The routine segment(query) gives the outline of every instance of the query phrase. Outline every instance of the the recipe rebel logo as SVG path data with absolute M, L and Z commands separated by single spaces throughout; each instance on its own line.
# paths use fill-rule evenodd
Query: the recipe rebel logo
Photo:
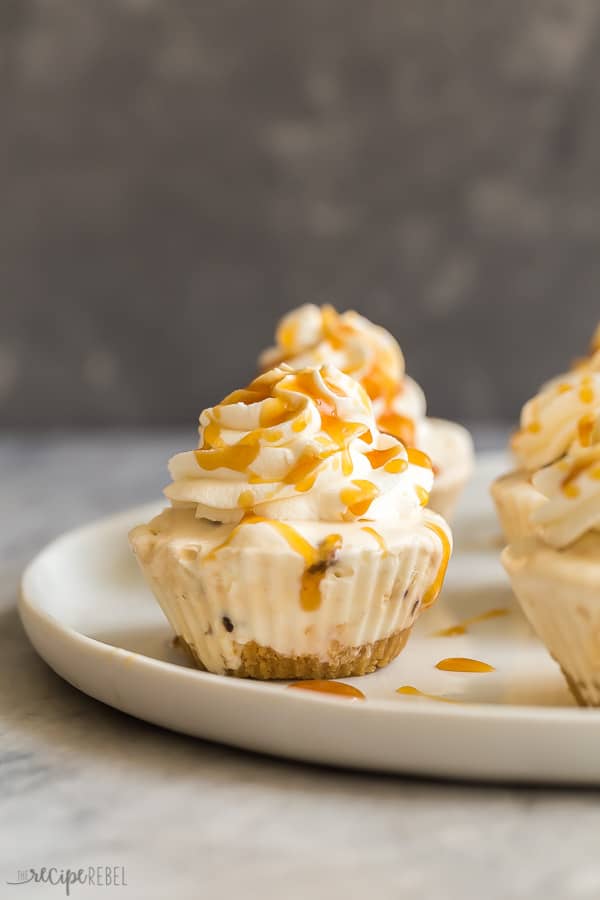
M 77 886 L 104 888 L 128 887 L 125 866 L 103 866 L 99 865 L 73 869 L 69 868 L 49 867 L 18 869 L 16 879 L 6 881 L 7 886 L 17 886 L 39 884 L 63 887 L 66 896 L 70 898 L 72 889 Z

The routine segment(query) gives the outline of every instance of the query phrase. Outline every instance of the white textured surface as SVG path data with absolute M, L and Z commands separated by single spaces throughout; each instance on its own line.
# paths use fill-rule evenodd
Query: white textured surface
M 163 482 L 166 455 L 190 442 L 190 434 L 119 436 L 2 439 L 0 445 L 3 526 L 0 532 L 1 587 L 0 610 L 0 832 L 2 836 L 0 896 L 60 897 L 60 888 L 7 888 L 5 882 L 26 866 L 125 864 L 130 887 L 119 894 L 135 898 L 202 897 L 212 900 L 235 896 L 305 900 L 310 897 L 451 898 L 595 898 L 600 895 L 600 864 L 597 853 L 600 809 L 596 792 L 536 789 L 514 789 L 435 783 L 330 771 L 257 757 L 164 732 L 103 707 L 66 685 L 37 658 L 23 636 L 15 610 L 18 576 L 25 561 L 52 535 L 92 517 L 152 497 Z M 106 896 L 111 891 L 76 889 L 75 896 Z

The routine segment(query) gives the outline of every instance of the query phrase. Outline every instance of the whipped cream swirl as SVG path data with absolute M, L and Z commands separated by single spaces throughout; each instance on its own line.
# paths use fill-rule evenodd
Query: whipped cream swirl
M 542 388 L 541 392 L 526 404 L 522 412 L 520 429 L 512 438 L 512 448 L 521 466 L 531 472 L 555 462 L 563 456 L 574 442 L 582 438 L 585 444 L 586 436 L 600 412 L 600 372 L 587 367 L 577 369 L 554 380 Z
M 196 516 L 219 522 L 237 523 L 247 514 L 282 520 L 328 521 L 383 520 L 393 521 L 417 513 L 426 503 L 434 481 L 429 458 L 415 450 L 408 451 L 400 441 L 379 431 L 368 394 L 358 382 L 331 366 L 295 370 L 285 364 L 258 377 L 247 388 L 230 394 L 222 403 L 201 413 L 199 449 L 178 454 L 168 464 L 173 481 L 164 491 L 175 506 L 194 507 Z
M 389 332 L 352 310 L 339 314 L 331 305 L 320 306 L 306 304 L 287 314 L 278 325 L 276 332 L 276 345 L 262 353 L 259 359 L 260 369 L 265 370 L 284 362 L 295 369 L 326 364 L 331 364 L 360 382 L 370 397 L 381 429 L 412 445 L 418 442 L 416 434 L 426 411 L 425 397 L 420 387 L 405 374 L 405 361 L 399 345 Z
M 547 498 L 547 502 L 540 505 L 532 515 L 532 521 L 540 538 L 557 549 L 565 548 L 589 531 L 600 529 L 600 418 L 590 419 L 587 426 L 561 460 L 536 472 L 532 479 L 533 486 Z

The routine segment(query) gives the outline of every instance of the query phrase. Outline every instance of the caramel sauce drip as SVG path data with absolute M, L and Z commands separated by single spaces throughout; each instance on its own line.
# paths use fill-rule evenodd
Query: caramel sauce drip
M 335 407 L 328 396 L 322 394 L 310 373 L 304 372 L 297 372 L 290 387 L 297 390 L 312 399 L 320 412 L 322 428 L 338 449 L 345 446 L 354 438 L 365 433 L 368 429 L 364 424 L 344 421 L 338 415 Z
M 209 560 L 215 558 L 218 552 L 229 546 L 240 531 L 245 525 L 269 521 L 263 517 L 258 516 L 251 513 L 246 513 L 238 524 L 232 528 L 230 533 L 224 542 L 214 548 L 206 554 L 205 559 Z
M 414 421 L 407 417 L 398 414 L 390 410 L 386 410 L 378 417 L 378 426 L 381 431 L 391 435 L 399 440 L 407 447 L 415 445 L 416 429 Z
M 302 556 L 304 563 L 304 571 L 302 577 L 300 591 L 300 605 L 306 611 L 313 611 L 319 608 L 321 601 L 321 583 L 328 568 L 335 560 L 337 554 L 342 545 L 342 537 L 338 534 L 328 535 L 316 549 L 291 526 L 279 521 L 269 520 L 269 524 L 285 539 L 289 547 L 295 552 Z
M 316 550 L 295 532 L 295 536 L 290 535 L 287 539 L 290 546 L 300 552 L 298 538 L 310 549 L 309 553 L 304 552 L 305 567 L 302 578 L 300 593 L 300 605 L 304 611 L 309 612 L 317 610 L 321 604 L 321 584 L 328 568 L 334 563 L 342 546 L 343 540 L 340 534 L 329 534 L 320 544 L 318 549 Z M 284 524 L 282 533 L 294 531 Z M 283 523 L 273 523 L 278 525 Z
M 595 399 L 595 393 L 593 387 L 593 381 L 588 375 L 583 380 L 579 391 L 579 396 L 582 403 L 587 404 L 592 404 Z
M 341 460 L 342 472 L 344 476 L 349 477 L 352 473 L 354 468 L 352 458 L 349 450 L 346 448 L 342 451 Z
M 495 608 L 476 616 L 466 619 L 460 623 L 435 632 L 433 636 L 438 637 L 452 637 L 466 634 L 470 626 L 493 619 L 505 616 L 509 614 L 508 608 Z
M 273 443 L 281 440 L 283 436 L 283 432 L 275 429 L 276 430 L 267 430 L 263 435 L 266 441 L 270 443 Z
M 427 454 L 411 446 L 407 451 L 409 463 L 426 469 L 432 470 L 433 466 L 431 460 Z
M 214 559 L 217 553 L 229 545 L 244 526 L 259 523 L 267 523 L 282 536 L 290 548 L 302 557 L 304 566 L 300 587 L 300 606 L 306 611 L 315 611 L 321 605 L 321 583 L 328 569 L 335 561 L 344 541 L 339 533 L 329 535 L 315 548 L 289 524 L 247 513 L 238 525 L 234 527 L 225 541 L 207 554 L 205 559 Z
M 589 473 L 591 477 L 597 480 L 595 464 L 600 461 L 600 445 L 593 445 L 569 470 L 561 485 L 561 489 L 564 495 L 571 499 L 577 499 L 580 495 L 580 490 L 575 481 L 585 470 L 592 469 Z
M 221 435 L 221 426 L 215 421 L 211 421 L 205 426 L 203 436 L 204 440 L 202 449 L 217 449 L 225 447 L 226 445 Z
M 341 452 L 342 471 L 346 477 L 352 475 L 353 465 L 348 446 L 353 439 L 366 433 L 372 439 L 365 424 L 341 420 L 330 397 L 320 391 L 311 374 L 306 372 L 297 372 L 291 378 L 290 389 L 299 391 L 314 401 L 320 413 L 322 429 L 326 435 L 323 439 L 323 450 L 317 454 L 312 450 L 302 456 L 284 477 L 269 480 L 252 473 L 250 467 L 260 453 L 260 439 L 273 443 L 282 439 L 284 433 L 274 428 L 292 419 L 292 430 L 297 433 L 305 429 L 307 425 L 306 416 L 298 412 L 281 398 L 270 396 L 273 382 L 268 376 L 260 376 L 246 389 L 233 392 L 223 402 L 224 406 L 234 403 L 261 403 L 259 422 L 260 427 L 247 434 L 234 445 L 226 445 L 221 435 L 221 428 L 217 420 L 219 411 L 217 407 L 213 412 L 214 418 L 204 427 L 202 447 L 194 452 L 200 468 L 211 471 L 222 467 L 242 473 L 248 471 L 250 484 L 284 483 L 293 485 L 299 492 L 306 492 L 314 486 L 321 463 L 336 452 Z M 336 388 L 336 393 L 343 393 Z
M 578 424 L 578 435 L 579 441 L 582 447 L 587 448 L 591 446 L 593 441 L 593 436 L 596 424 L 596 417 L 592 414 L 585 414 L 580 420 Z
M 459 658 L 447 658 L 440 661 L 436 664 L 436 668 L 443 671 L 447 671 L 463 673 L 487 673 L 495 671 L 494 667 L 484 662 L 474 659 L 458 657 Z
M 383 552 L 384 557 L 388 555 L 388 549 L 384 539 L 375 529 L 369 526 L 364 526 L 361 530 L 366 533 L 372 536 L 377 542 Z
M 425 507 L 428 504 L 430 495 L 421 485 L 415 485 L 415 491 L 418 498 L 421 506 Z
M 369 461 L 372 468 L 377 469 L 385 466 L 390 461 L 396 458 L 400 448 L 396 446 L 383 450 L 375 450 L 369 451 L 364 454 Z
M 371 400 L 383 399 L 387 406 L 399 391 L 400 387 L 396 379 L 387 373 L 386 369 L 393 369 L 395 361 L 392 353 L 381 347 L 375 355 L 374 361 L 369 371 L 360 377 L 359 382 Z M 324 338 L 334 350 L 342 349 L 344 345 L 358 333 L 354 326 L 345 320 L 329 304 L 321 309 L 322 321 L 322 330 Z M 346 374 L 355 375 L 355 370 L 347 369 Z
M 324 340 L 329 342 L 333 349 L 340 349 L 343 345 L 344 336 L 352 334 L 352 329 L 344 323 L 334 308 L 328 304 L 321 308 L 321 336 L 318 341 Z M 275 338 L 279 352 L 277 356 L 277 365 L 285 362 L 295 355 L 302 349 L 310 349 L 306 347 L 299 347 L 297 343 L 297 322 L 292 319 L 281 323 L 277 328 Z
M 360 377 L 360 383 L 371 400 L 383 399 L 387 407 L 401 390 L 402 386 L 393 376 L 388 374 L 387 369 L 394 369 L 395 359 L 393 353 L 382 347 L 378 352 L 370 370 Z M 321 309 L 321 335 L 317 341 L 326 341 L 334 351 L 343 349 L 344 345 L 359 333 L 352 323 L 346 320 L 330 305 L 324 305 Z M 298 351 L 296 327 L 293 322 L 287 322 L 278 328 L 276 335 L 277 344 L 281 348 L 280 361 L 288 360 Z M 350 369 L 345 370 L 347 375 L 355 375 L 357 371 Z M 336 386 L 328 385 L 334 393 L 338 393 Z
M 247 471 L 257 457 L 260 449 L 259 444 L 242 439 L 238 444 L 212 449 L 198 449 L 194 451 L 197 462 L 200 468 L 210 471 L 220 468 L 225 468 L 242 473 Z
M 392 460 L 384 465 L 384 471 L 394 474 L 398 474 L 404 472 L 408 467 L 408 462 L 405 460 L 400 458 Z
M 322 680 L 309 680 L 290 683 L 287 689 L 296 689 L 312 691 L 350 699 L 366 700 L 364 693 L 355 687 L 341 682 Z
M 296 345 L 297 329 L 296 323 L 293 321 L 288 321 L 281 324 L 278 328 L 276 334 L 276 338 L 277 344 L 281 347 L 284 354 L 293 354 Z
M 386 373 L 380 364 L 376 361 L 369 372 L 366 373 L 361 380 L 363 386 L 371 400 L 384 399 L 387 405 L 389 405 L 398 392 L 398 382 Z
M 308 454 L 301 457 L 296 465 L 282 479 L 284 483 L 294 485 L 297 491 L 302 493 L 308 491 L 313 487 L 319 472 L 320 467 L 323 461 L 327 458 L 329 454 L 323 454 L 319 456 L 315 456 L 312 454 Z
M 260 402 L 270 398 L 273 384 L 275 383 L 276 378 L 268 373 L 255 378 L 246 388 L 236 390 L 229 394 L 220 404 L 222 406 L 232 405 L 236 403 L 243 403 L 249 405 Z
M 366 427 L 360 423 L 348 422 L 342 420 L 334 413 L 329 415 L 322 410 L 324 406 L 323 401 L 317 400 L 315 402 L 321 413 L 321 421 L 323 430 L 333 442 L 336 447 L 340 449 L 345 446 L 354 438 L 358 437 L 366 431 Z
M 364 516 L 369 509 L 373 501 L 377 496 L 379 492 L 375 484 L 366 480 L 357 479 L 352 481 L 350 486 L 342 489 L 341 494 L 341 500 L 347 506 L 348 510 L 353 516 L 358 517 Z
M 435 701 L 450 703 L 454 703 L 459 702 L 447 698 L 423 692 L 411 685 L 404 685 L 396 689 L 396 693 L 407 696 L 423 698 Z
M 309 490 L 313 487 L 320 470 L 321 464 L 336 451 L 326 450 L 317 455 L 312 451 L 308 451 L 300 457 L 294 466 L 284 476 L 273 479 L 267 479 L 251 473 L 248 478 L 249 484 L 277 484 L 281 483 L 293 485 L 297 491 L 301 493 Z
M 330 343 L 333 349 L 341 349 L 346 338 L 352 335 L 353 329 L 346 323 L 342 319 L 333 306 L 326 304 L 321 309 L 321 324 L 324 339 Z
M 571 385 L 567 383 L 562 383 L 557 386 L 557 390 L 558 394 L 563 394 L 571 392 L 573 389 L 572 385 Z
M 451 553 L 451 547 L 449 539 L 444 529 L 432 522 L 427 522 L 426 526 L 438 536 L 442 545 L 442 560 L 434 581 L 426 593 L 423 598 L 423 607 L 425 608 L 432 605 L 437 599 L 442 589 L 450 557 Z
M 254 493 L 248 489 L 241 492 L 238 498 L 238 504 L 241 508 L 245 510 L 249 510 L 253 507 L 255 500 Z
M 291 427 L 293 432 L 299 433 L 306 429 L 308 423 L 304 417 L 299 417 L 294 420 Z
M 282 424 L 287 421 L 296 412 L 283 399 L 275 397 L 269 397 L 262 401 L 259 418 L 260 428 L 270 428 Z
M 227 445 L 223 439 L 218 421 L 219 411 L 218 406 L 213 412 L 213 419 L 203 428 L 203 446 L 195 451 L 196 460 L 200 468 L 210 471 L 221 468 L 248 474 L 250 484 L 282 483 L 293 485 L 298 492 L 306 492 L 312 489 L 318 476 L 321 463 L 336 452 L 340 453 L 343 476 L 350 477 L 353 471 L 353 464 L 348 444 L 360 435 L 372 443 L 373 436 L 363 423 L 343 421 L 339 416 L 335 405 L 309 372 L 299 371 L 290 376 L 289 389 L 297 391 L 312 399 L 319 412 L 324 436 L 321 441 L 323 448 L 321 452 L 309 451 L 282 477 L 275 479 L 265 479 L 250 470 L 259 453 L 261 438 L 273 444 L 282 439 L 283 433 L 275 428 L 293 418 L 292 429 L 297 432 L 305 428 L 307 424 L 306 417 L 294 410 L 284 399 L 270 396 L 275 379 L 268 374 L 255 379 L 246 389 L 232 392 L 223 402 L 223 406 L 238 403 L 252 404 L 260 402 L 259 428 L 247 434 L 234 445 Z M 367 480 L 356 480 L 341 492 L 341 500 L 347 506 L 349 515 L 356 517 L 364 516 L 378 493 L 376 486 Z M 401 473 L 407 466 L 406 460 L 397 459 L 398 447 L 385 450 L 372 450 L 366 454 L 373 469 L 383 467 L 389 473 Z M 431 467 L 428 456 L 412 449 L 408 458 L 417 465 Z M 247 510 L 251 509 L 252 492 L 244 491 L 240 496 L 240 506 Z M 332 328 L 337 323 L 337 314 L 332 309 L 323 311 Z M 426 505 L 429 496 L 421 488 L 417 494 L 422 505 Z M 343 395 L 336 385 L 328 384 L 328 388 L 339 395 Z M 369 399 L 363 394 L 366 406 Z

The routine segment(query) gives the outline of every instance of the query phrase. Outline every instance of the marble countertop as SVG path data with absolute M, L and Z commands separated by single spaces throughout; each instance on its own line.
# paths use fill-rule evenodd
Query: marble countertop
M 84 521 L 157 495 L 163 482 L 167 455 L 192 441 L 192 433 L 168 432 L 4 435 L 0 440 L 2 526 L 0 537 L 0 832 L 2 836 L 0 895 L 14 898 L 63 897 L 65 888 L 31 884 L 8 887 L 21 869 L 49 867 L 125 866 L 128 888 L 72 888 L 72 897 L 117 894 L 134 898 L 269 898 L 414 898 L 433 900 L 454 898 L 575 900 L 600 897 L 600 862 L 596 845 L 600 828 L 600 805 L 597 791 L 454 784 L 329 770 L 257 756 L 173 734 L 145 724 L 95 702 L 60 680 L 35 654 L 24 635 L 15 609 L 20 574 L 26 561 L 51 537 Z M 499 446 L 503 436 L 494 429 L 477 431 L 479 446 Z

